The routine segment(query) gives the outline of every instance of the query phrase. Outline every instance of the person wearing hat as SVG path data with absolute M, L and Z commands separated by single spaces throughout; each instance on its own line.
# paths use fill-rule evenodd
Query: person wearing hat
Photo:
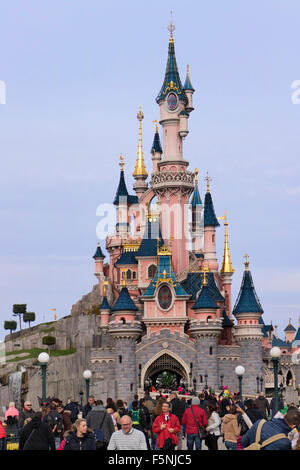
M 201 450 L 202 443 L 199 435 L 198 426 L 205 429 L 208 424 L 207 416 L 205 410 L 199 407 L 200 401 L 198 397 L 194 397 L 192 400 L 191 406 L 185 410 L 182 420 L 182 424 L 185 424 L 186 426 L 187 446 L 188 450 L 193 450 L 194 444 L 195 443 L 196 450 Z

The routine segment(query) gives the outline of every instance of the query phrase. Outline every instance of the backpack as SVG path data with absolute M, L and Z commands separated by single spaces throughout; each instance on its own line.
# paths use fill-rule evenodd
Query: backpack
M 46 416 L 46 422 L 50 428 L 51 432 L 53 432 L 56 436 L 59 431 L 62 431 L 63 427 L 62 419 L 61 415 L 57 412 L 53 410 Z
M 140 410 L 138 409 L 136 410 L 132 410 L 131 413 L 131 418 L 134 425 L 139 425 L 140 423 Z
M 266 423 L 266 420 L 262 419 L 259 423 L 256 432 L 255 442 L 254 442 L 247 447 L 242 450 L 260 450 L 264 447 L 276 441 L 287 437 L 285 434 L 281 433 L 282 434 L 277 434 L 273 436 L 262 442 L 260 441 L 262 428 L 264 423 Z

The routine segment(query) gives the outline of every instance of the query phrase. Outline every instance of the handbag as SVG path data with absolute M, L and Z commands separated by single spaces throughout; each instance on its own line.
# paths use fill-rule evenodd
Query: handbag
M 197 427 L 200 440 L 205 440 L 208 434 L 206 430 L 202 427 L 199 424 L 196 419 L 192 406 L 191 405 L 191 410 Z

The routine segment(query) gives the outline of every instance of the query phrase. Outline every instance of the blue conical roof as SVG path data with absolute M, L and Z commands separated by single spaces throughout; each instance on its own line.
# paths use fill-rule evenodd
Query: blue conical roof
M 119 184 L 118 186 L 116 195 L 113 203 L 114 205 L 118 205 L 120 201 L 119 202 L 120 198 L 128 198 L 129 194 L 126 186 L 124 174 L 124 170 L 121 170 L 120 173 L 120 177 Z
M 191 83 L 189 73 L 188 73 L 186 77 L 186 80 L 184 86 L 184 90 L 186 90 L 195 91 Z
M 201 206 L 202 208 L 202 203 L 200 195 L 198 186 L 198 182 L 196 180 L 195 185 L 193 195 L 191 202 L 192 209 L 193 208 L 197 208 L 195 207 Z
M 93 257 L 94 259 L 99 258 L 105 258 L 101 249 L 100 243 L 99 242 L 95 253 Z
M 215 214 L 212 198 L 210 192 L 207 192 L 205 196 L 204 209 L 204 227 L 211 226 L 215 226 L 215 227 L 220 225 Z
M 135 254 L 135 257 L 146 256 L 157 257 L 157 239 L 160 237 L 159 246 L 163 246 L 163 241 L 160 226 L 160 222 L 158 217 L 154 220 L 148 220 L 145 229 L 142 241 L 138 250 Z
M 251 272 L 247 270 L 245 270 L 240 290 L 233 312 L 234 315 L 242 313 L 246 313 L 250 312 L 263 314 L 263 310 L 254 288 Z
M 214 300 L 211 295 L 209 289 L 207 285 L 203 285 L 200 292 L 199 296 L 192 309 L 196 310 L 197 309 L 218 309 L 219 307 Z
M 164 81 L 161 89 L 156 99 L 158 103 L 162 100 L 165 99 L 169 92 L 173 90 L 177 94 L 179 99 L 187 103 L 187 97 L 182 86 L 180 78 L 176 61 L 175 52 L 175 48 L 173 39 L 171 39 L 169 43 L 168 58 L 165 75 Z
M 117 300 L 113 307 L 110 309 L 115 312 L 118 311 L 138 311 L 138 309 L 131 298 L 129 293 L 127 287 L 123 287 Z
M 103 296 L 103 299 L 101 304 L 99 308 L 100 312 L 102 310 L 110 310 L 111 308 L 109 304 L 106 296 Z
M 153 154 L 157 152 L 162 154 L 163 152 L 162 148 L 158 131 L 156 131 L 154 136 L 153 145 L 152 143 L 151 153 Z

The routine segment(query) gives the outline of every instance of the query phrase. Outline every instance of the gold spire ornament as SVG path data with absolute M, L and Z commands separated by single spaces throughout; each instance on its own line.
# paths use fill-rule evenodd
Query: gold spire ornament
M 247 271 L 249 271 L 249 260 L 248 262 L 249 258 L 249 255 L 246 253 L 244 256 L 245 261 L 244 265 L 245 263 L 245 271 L 249 272 Z
M 225 209 L 225 213 L 224 216 L 217 218 L 220 220 L 224 220 L 225 233 L 224 250 L 222 267 L 220 272 L 223 274 L 226 273 L 232 274 L 234 273 L 234 269 L 232 265 L 230 253 L 229 249 L 228 236 L 228 230 L 227 213 Z
M 198 175 L 199 171 L 198 168 L 196 168 L 194 174 L 195 172 L 195 184 L 198 183 Z
M 207 286 L 208 284 L 207 276 L 206 271 L 203 271 L 202 286 Z
M 142 120 L 144 119 L 144 115 L 141 110 L 141 105 L 139 111 L 137 114 L 137 118 L 139 121 L 139 135 L 138 150 L 137 159 L 135 167 L 133 174 L 134 177 L 138 176 L 142 176 L 144 180 L 145 179 L 147 178 L 148 174 L 145 166 L 143 153 L 142 136 Z
M 155 132 L 158 133 L 158 121 L 157 120 L 153 120 L 153 123 L 155 123 Z
M 54 311 L 54 321 L 58 320 L 57 319 L 57 317 L 56 308 L 53 308 L 50 310 Z
M 103 284 L 103 295 L 106 296 L 107 292 L 108 281 L 104 281 Z
M 207 193 L 211 192 L 210 191 L 210 181 L 212 181 L 212 178 L 209 177 L 208 173 L 208 171 L 205 179 L 207 184 Z
M 174 24 L 173 21 L 173 12 L 171 9 L 170 15 L 171 13 L 171 18 L 170 23 L 168 27 L 168 29 L 170 33 L 170 38 L 169 42 L 172 43 L 174 42 L 173 35 L 173 33 L 175 30 L 176 29 Z
M 120 156 L 120 161 L 119 166 L 121 167 L 121 171 L 124 171 L 124 166 L 125 164 L 124 159 L 122 153 Z

